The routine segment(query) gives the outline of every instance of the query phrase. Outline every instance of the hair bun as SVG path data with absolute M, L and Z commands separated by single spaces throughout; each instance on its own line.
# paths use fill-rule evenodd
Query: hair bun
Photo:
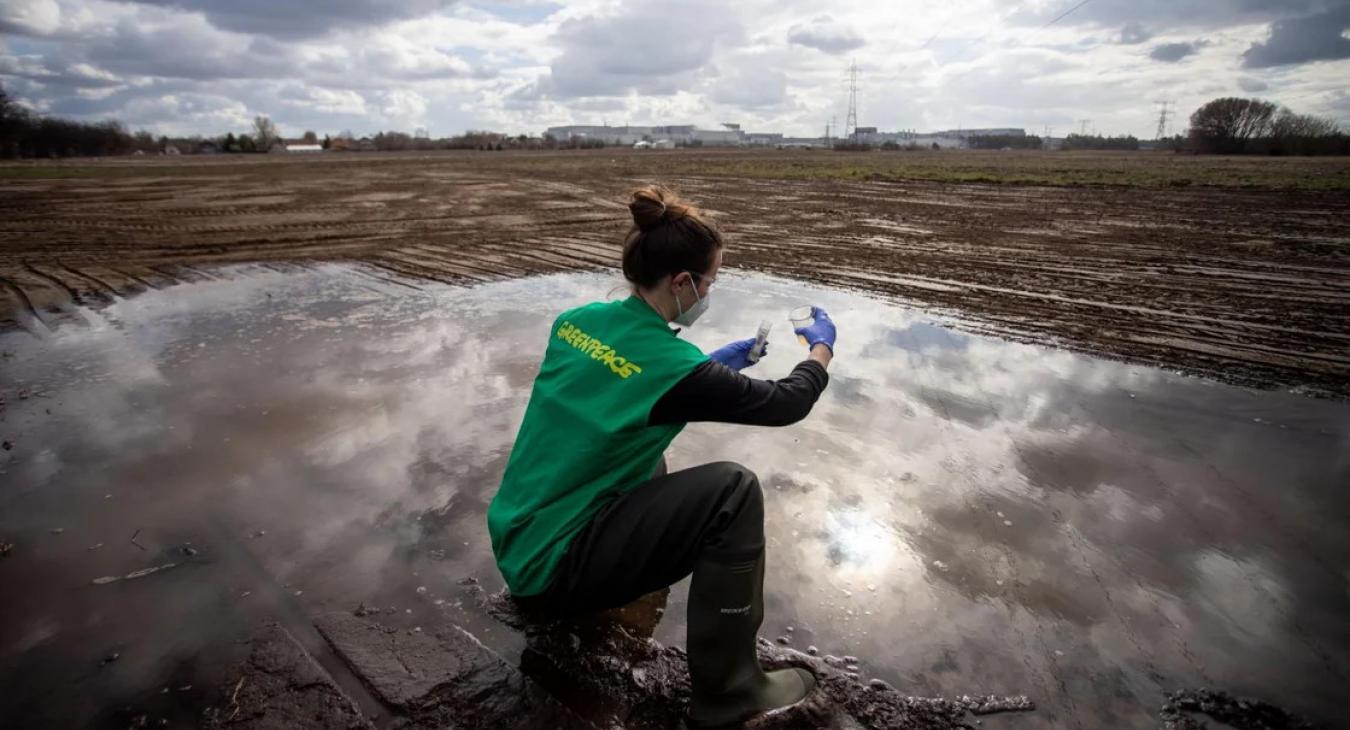
M 715 252 L 723 247 L 724 242 L 716 227 L 693 205 L 683 200 L 673 191 L 661 185 L 647 185 L 632 191 L 628 206 L 634 222 L 624 241 L 622 263 L 625 278 L 636 287 L 652 287 L 663 278 L 679 272 L 704 273 L 710 270 L 715 260 Z
M 631 200 L 628 206 L 635 224 L 640 231 L 647 232 L 653 230 L 665 221 L 667 210 L 667 198 L 674 198 L 673 194 L 661 186 L 650 186 L 636 189 L 632 194 Z

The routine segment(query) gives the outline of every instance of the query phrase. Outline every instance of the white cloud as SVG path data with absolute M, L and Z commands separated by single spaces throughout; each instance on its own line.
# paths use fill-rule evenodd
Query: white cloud
M 777 107 L 787 101 L 787 75 L 783 68 L 782 54 L 774 53 L 740 55 L 729 58 L 726 63 L 720 64 L 720 72 L 710 94 L 712 101 L 732 107 L 753 108 Z
M 56 0 L 7 0 L 0 8 L 0 32 L 10 32 L 48 34 L 56 31 L 61 25 L 61 9 Z
M 866 43 L 861 35 L 850 25 L 842 23 L 825 14 L 806 23 L 795 25 L 788 31 L 788 39 L 791 43 L 809 47 L 829 53 L 838 53 L 858 49 Z
M 729 120 L 757 130 L 818 135 L 829 119 L 843 120 L 846 107 L 845 66 L 858 62 L 860 123 L 887 129 L 1017 125 L 1035 131 L 1089 117 L 1103 133 L 1152 134 L 1154 98 L 1176 99 L 1183 114 L 1215 96 L 1241 89 L 1313 113 L 1350 121 L 1341 87 L 1350 67 L 1343 38 L 1309 19 L 1344 17 L 1324 0 L 1146 0 L 1135 3 L 1089 3 L 1049 28 L 1044 23 L 1067 9 L 1061 0 L 973 0 L 967 3 L 876 4 L 844 0 L 822 14 L 817 4 L 761 0 L 726 5 L 704 0 L 676 7 L 651 0 L 580 0 L 576 3 L 425 0 L 394 6 L 360 0 L 335 8 L 246 0 L 242 4 L 208 0 L 10 0 L 0 5 L 0 82 L 24 103 L 42 111 L 91 119 L 113 117 L 160 132 L 175 130 L 208 134 L 242 130 L 254 114 L 269 114 L 285 129 L 367 132 L 424 125 L 444 135 L 470 127 L 537 133 L 550 124 L 610 122 L 715 124 Z
M 279 95 L 286 103 L 315 111 L 324 114 L 351 115 L 361 115 L 367 113 L 368 108 L 363 95 L 351 90 L 338 90 L 294 84 Z
M 737 40 L 741 32 L 736 17 L 722 5 L 704 1 L 679 5 L 678 9 L 655 0 L 622 5 L 616 12 L 588 17 L 569 18 L 560 25 L 554 38 L 561 52 L 552 62 L 550 75 L 540 80 L 537 88 L 542 95 L 561 99 L 596 96 L 620 96 L 632 93 L 654 96 L 669 96 L 693 86 L 701 69 L 711 61 L 720 44 Z
M 252 119 L 250 112 L 244 104 L 224 96 L 193 93 L 185 93 L 133 98 L 122 107 L 122 118 L 133 126 L 155 126 L 161 133 L 173 135 L 197 133 L 199 129 L 227 130 L 243 130 L 248 128 Z
M 405 129 L 410 129 L 424 124 L 428 105 L 427 99 L 416 92 L 408 90 L 393 90 L 383 94 L 380 103 L 380 111 L 383 116 L 392 123 Z

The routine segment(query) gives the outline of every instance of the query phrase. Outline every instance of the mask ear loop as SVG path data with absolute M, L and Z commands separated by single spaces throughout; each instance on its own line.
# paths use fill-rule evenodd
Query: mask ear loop
M 686 270 L 685 272 L 689 277 L 689 282 L 691 283 L 695 297 L 695 304 L 692 306 L 698 306 L 702 299 L 697 290 L 698 286 L 696 276 L 700 276 Z M 678 296 L 677 298 L 677 304 L 678 302 Z
M 679 288 L 677 285 L 674 295 L 677 307 L 677 319 L 683 316 L 684 312 L 679 292 Z M 691 273 L 687 271 L 683 271 L 690 276 L 690 280 L 692 283 L 693 278 Z M 695 290 L 696 298 L 698 293 Z M 674 277 L 672 275 L 672 282 Z

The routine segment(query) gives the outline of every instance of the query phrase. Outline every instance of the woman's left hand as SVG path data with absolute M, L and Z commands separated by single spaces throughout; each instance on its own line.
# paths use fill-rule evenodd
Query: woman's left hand
M 747 339 L 735 341 L 709 353 L 709 358 L 737 371 L 744 369 L 754 364 L 748 357 L 755 343 L 755 338 L 747 338 Z M 767 351 L 767 342 L 765 348 Z

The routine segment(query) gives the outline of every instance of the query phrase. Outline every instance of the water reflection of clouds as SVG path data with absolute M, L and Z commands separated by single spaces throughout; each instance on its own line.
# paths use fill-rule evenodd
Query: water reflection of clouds
M 907 311 L 846 292 L 726 272 L 709 313 L 682 336 L 708 350 L 752 333 L 764 317 L 774 322 L 769 355 L 750 373 L 769 378 L 785 375 L 803 354 L 787 323 L 787 310 L 808 301 L 828 308 L 841 331 L 829 389 L 806 421 L 780 430 L 694 423 L 671 447 L 671 468 L 730 458 L 759 472 L 766 491 L 771 621 L 792 621 L 835 650 L 866 654 L 873 669 L 927 691 L 1030 691 L 1054 699 L 1068 686 L 1085 706 L 1113 707 L 1134 718 L 1158 683 L 1143 668 L 1178 682 L 1210 673 L 1232 681 L 1245 665 L 1268 665 L 1295 677 L 1318 665 L 1314 651 L 1289 626 L 1330 633 L 1350 599 L 1328 599 L 1312 568 L 1299 567 L 1294 536 L 1266 518 L 1306 521 L 1317 546 L 1344 546 L 1345 498 L 1333 487 L 1347 472 L 1345 407 L 1238 391 L 1057 351 L 953 333 Z M 373 582 L 399 579 L 388 567 L 412 544 L 489 565 L 482 515 L 500 477 L 553 317 L 569 306 L 617 295 L 612 275 L 550 276 L 469 289 L 384 290 L 342 266 L 301 275 L 263 271 L 135 297 L 104 310 L 89 329 L 70 329 L 22 351 L 14 372 L 57 384 L 75 419 L 11 471 L 26 486 L 129 480 L 191 506 L 208 497 L 237 519 L 286 529 L 296 552 L 268 566 L 284 579 L 314 579 L 312 555 L 342 554 L 346 572 Z M 1287 418 L 1288 432 L 1254 426 L 1253 417 Z M 1250 641 L 1240 623 L 1268 626 L 1265 638 Z M 1124 675 L 1124 695 L 1105 676 Z
M 1106 707 L 1122 705 L 1102 680 L 1110 666 L 1137 697 L 1157 695 L 1157 676 L 1242 679 L 1243 665 L 1266 662 L 1296 674 L 1319 665 L 1319 649 L 1286 629 L 1295 608 L 1279 574 L 1299 570 L 1288 535 L 1275 534 L 1233 487 L 1261 494 L 1256 504 L 1293 519 L 1339 470 L 1333 440 L 1323 439 L 1320 460 L 1300 459 L 1289 442 L 1248 431 L 1252 416 L 1300 419 L 1310 405 L 1272 396 L 1250 403 L 1242 391 L 1061 351 L 957 334 L 921 321 L 914 314 L 837 292 L 818 292 L 795 283 L 766 280 L 749 296 L 723 296 L 717 304 L 733 313 L 713 321 L 707 344 L 745 332 L 757 317 L 736 307 L 780 309 L 808 297 L 830 310 L 841 331 L 830 389 L 806 422 L 777 433 L 708 425 L 690 427 L 675 449 L 690 462 L 715 458 L 741 459 L 783 494 L 769 503 L 770 556 L 770 589 L 798 622 L 817 627 L 851 647 L 864 647 L 877 635 L 903 636 L 904 647 L 883 661 L 899 668 L 954 646 L 978 647 L 986 674 L 960 676 L 960 681 L 991 686 L 1016 673 L 1056 696 L 1062 680 Z M 880 576 L 859 578 L 848 546 L 867 542 L 839 520 L 841 514 L 874 516 L 896 535 L 901 549 Z M 1274 497 L 1238 465 L 1264 450 L 1268 461 L 1292 466 L 1284 481 L 1300 486 Z M 1274 619 L 1275 639 L 1233 649 L 1242 633 L 1234 621 Z M 1299 612 L 1325 632 L 1332 630 L 1325 598 Z M 1319 426 L 1344 427 L 1345 408 L 1319 404 Z M 764 378 L 791 366 L 780 348 L 760 368 Z M 1099 670 L 1064 679 L 1064 655 Z M 873 579 L 886 608 L 868 613 L 865 590 Z M 1346 515 L 1344 498 L 1327 502 L 1333 514 Z M 1121 716 L 1144 717 L 1138 701 Z M 1309 695 L 1291 681 L 1280 692 Z M 919 612 L 937 609 L 944 619 Z
M 882 573 L 892 566 L 899 548 L 899 543 L 888 522 L 881 521 L 865 510 L 857 507 L 844 507 L 827 512 L 823 522 L 827 559 L 839 570 L 852 570 L 875 576 Z

